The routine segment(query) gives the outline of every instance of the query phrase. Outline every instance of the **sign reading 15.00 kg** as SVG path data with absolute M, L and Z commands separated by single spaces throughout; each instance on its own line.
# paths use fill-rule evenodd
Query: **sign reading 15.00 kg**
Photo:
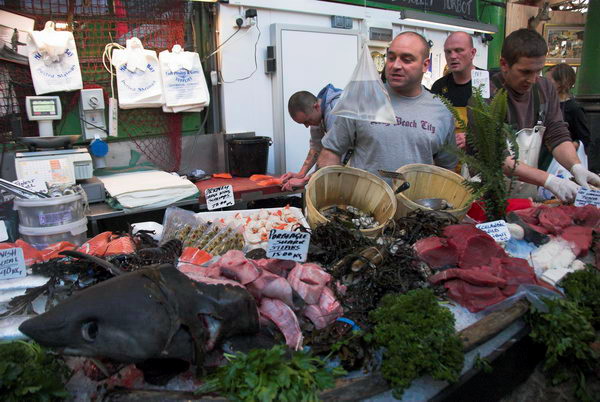
M 291 260 L 299 262 L 305 262 L 307 257 L 308 249 L 310 242 L 310 234 L 305 232 L 289 231 L 273 229 L 269 233 L 267 249 L 267 257 L 287 260 Z
M 208 188 L 205 191 L 205 197 L 208 210 L 212 210 L 232 206 L 235 204 L 233 189 L 232 184 L 223 186 Z
M 453 16 L 463 17 L 469 20 L 476 20 L 476 0 L 376 0 L 376 2 L 390 5 L 404 7 L 422 11 L 431 11 Z M 356 4 L 356 0 L 336 0 L 339 2 Z

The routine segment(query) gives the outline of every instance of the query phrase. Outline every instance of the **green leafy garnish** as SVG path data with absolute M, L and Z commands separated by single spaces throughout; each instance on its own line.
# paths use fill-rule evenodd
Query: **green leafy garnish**
M 491 102 L 487 102 L 483 97 L 479 88 L 475 88 L 472 96 L 467 107 L 469 111 L 469 125 L 465 122 L 451 102 L 442 96 L 437 96 L 451 112 L 459 127 L 463 131 L 468 145 L 473 150 L 473 154 L 469 154 L 465 151 L 457 148 L 449 149 L 449 151 L 456 153 L 462 163 L 466 163 L 475 174 L 480 176 L 480 181 L 464 181 L 463 184 L 471 190 L 474 200 L 482 199 L 484 203 L 484 209 L 487 216 L 490 221 L 504 218 L 507 201 L 513 182 L 512 178 L 507 186 L 503 169 L 506 157 L 511 153 L 517 160 L 518 154 L 518 146 L 514 130 L 506 123 L 507 107 L 507 94 L 505 90 L 501 89 L 497 91 Z M 513 172 L 517 165 L 515 161 Z
M 239 352 L 235 354 L 225 354 L 229 364 L 217 369 L 216 373 L 209 378 L 203 386 L 198 389 L 197 393 L 208 393 L 217 392 L 235 401 L 318 401 L 318 391 L 333 387 L 335 378 L 346 373 L 342 368 L 326 368 L 324 360 L 301 351 L 297 352 L 291 352 L 289 358 L 287 350 L 282 346 L 276 346 L 269 350 L 255 349 L 246 354 Z
M 64 385 L 70 374 L 70 370 L 62 360 L 51 354 L 35 342 L 15 341 L 13 342 L 0 344 L 0 393 L 3 401 L 11 402 L 24 401 L 57 401 L 65 399 L 69 396 Z
M 594 266 L 589 266 L 585 270 L 577 271 L 569 274 L 559 283 L 563 287 L 568 298 L 576 303 L 583 309 L 588 311 L 590 317 L 590 321 L 593 327 L 598 330 L 600 329 L 600 273 Z
M 394 397 L 400 399 L 404 391 L 414 379 L 429 373 L 434 379 L 456 382 L 463 366 L 464 353 L 461 342 L 455 332 L 453 315 L 449 310 L 439 305 L 433 292 L 429 289 L 420 289 L 410 291 L 403 295 L 391 294 L 384 296 L 379 307 L 370 314 L 375 323 L 372 339 L 377 345 L 384 348 L 384 353 L 381 371 L 384 378 L 392 385 Z

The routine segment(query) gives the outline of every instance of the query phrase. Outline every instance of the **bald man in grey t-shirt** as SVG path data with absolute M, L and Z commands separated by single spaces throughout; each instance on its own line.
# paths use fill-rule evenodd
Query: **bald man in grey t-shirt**
M 377 169 L 394 171 L 407 164 L 415 163 L 434 164 L 452 170 L 456 165 L 458 158 L 448 151 L 447 147 L 456 146 L 454 134 L 454 122 L 451 114 L 444 105 L 421 85 L 423 74 L 429 69 L 429 43 L 416 32 L 406 31 L 399 34 L 391 43 L 387 51 L 385 71 L 388 91 L 396 117 L 396 124 L 385 124 L 338 117 L 331 131 L 322 140 L 323 148 L 318 161 L 318 167 L 340 164 L 340 156 L 354 145 L 354 154 L 350 162 L 351 166 L 359 168 L 378 174 Z

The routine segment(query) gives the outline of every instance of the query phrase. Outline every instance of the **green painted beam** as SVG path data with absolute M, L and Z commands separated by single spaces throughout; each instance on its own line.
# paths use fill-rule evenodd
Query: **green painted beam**
M 600 70 L 600 39 L 600 9 L 600 1 L 593 0 L 588 3 L 588 10 L 584 34 L 584 40 L 581 63 L 577 73 L 576 94 L 580 97 L 596 97 L 600 96 L 600 81 L 597 74 Z
M 498 68 L 505 32 L 506 8 L 501 6 L 501 4 L 506 4 L 506 0 L 498 0 L 492 1 L 482 0 L 478 0 L 478 18 L 480 22 L 494 25 L 498 28 L 498 32 L 492 36 L 495 38 L 490 42 L 487 43 L 488 47 L 488 69 Z

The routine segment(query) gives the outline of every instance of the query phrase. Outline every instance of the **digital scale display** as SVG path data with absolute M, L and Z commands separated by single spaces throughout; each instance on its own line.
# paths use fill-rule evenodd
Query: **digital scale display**
M 57 116 L 57 107 L 55 99 L 30 99 L 32 115 L 35 116 Z

